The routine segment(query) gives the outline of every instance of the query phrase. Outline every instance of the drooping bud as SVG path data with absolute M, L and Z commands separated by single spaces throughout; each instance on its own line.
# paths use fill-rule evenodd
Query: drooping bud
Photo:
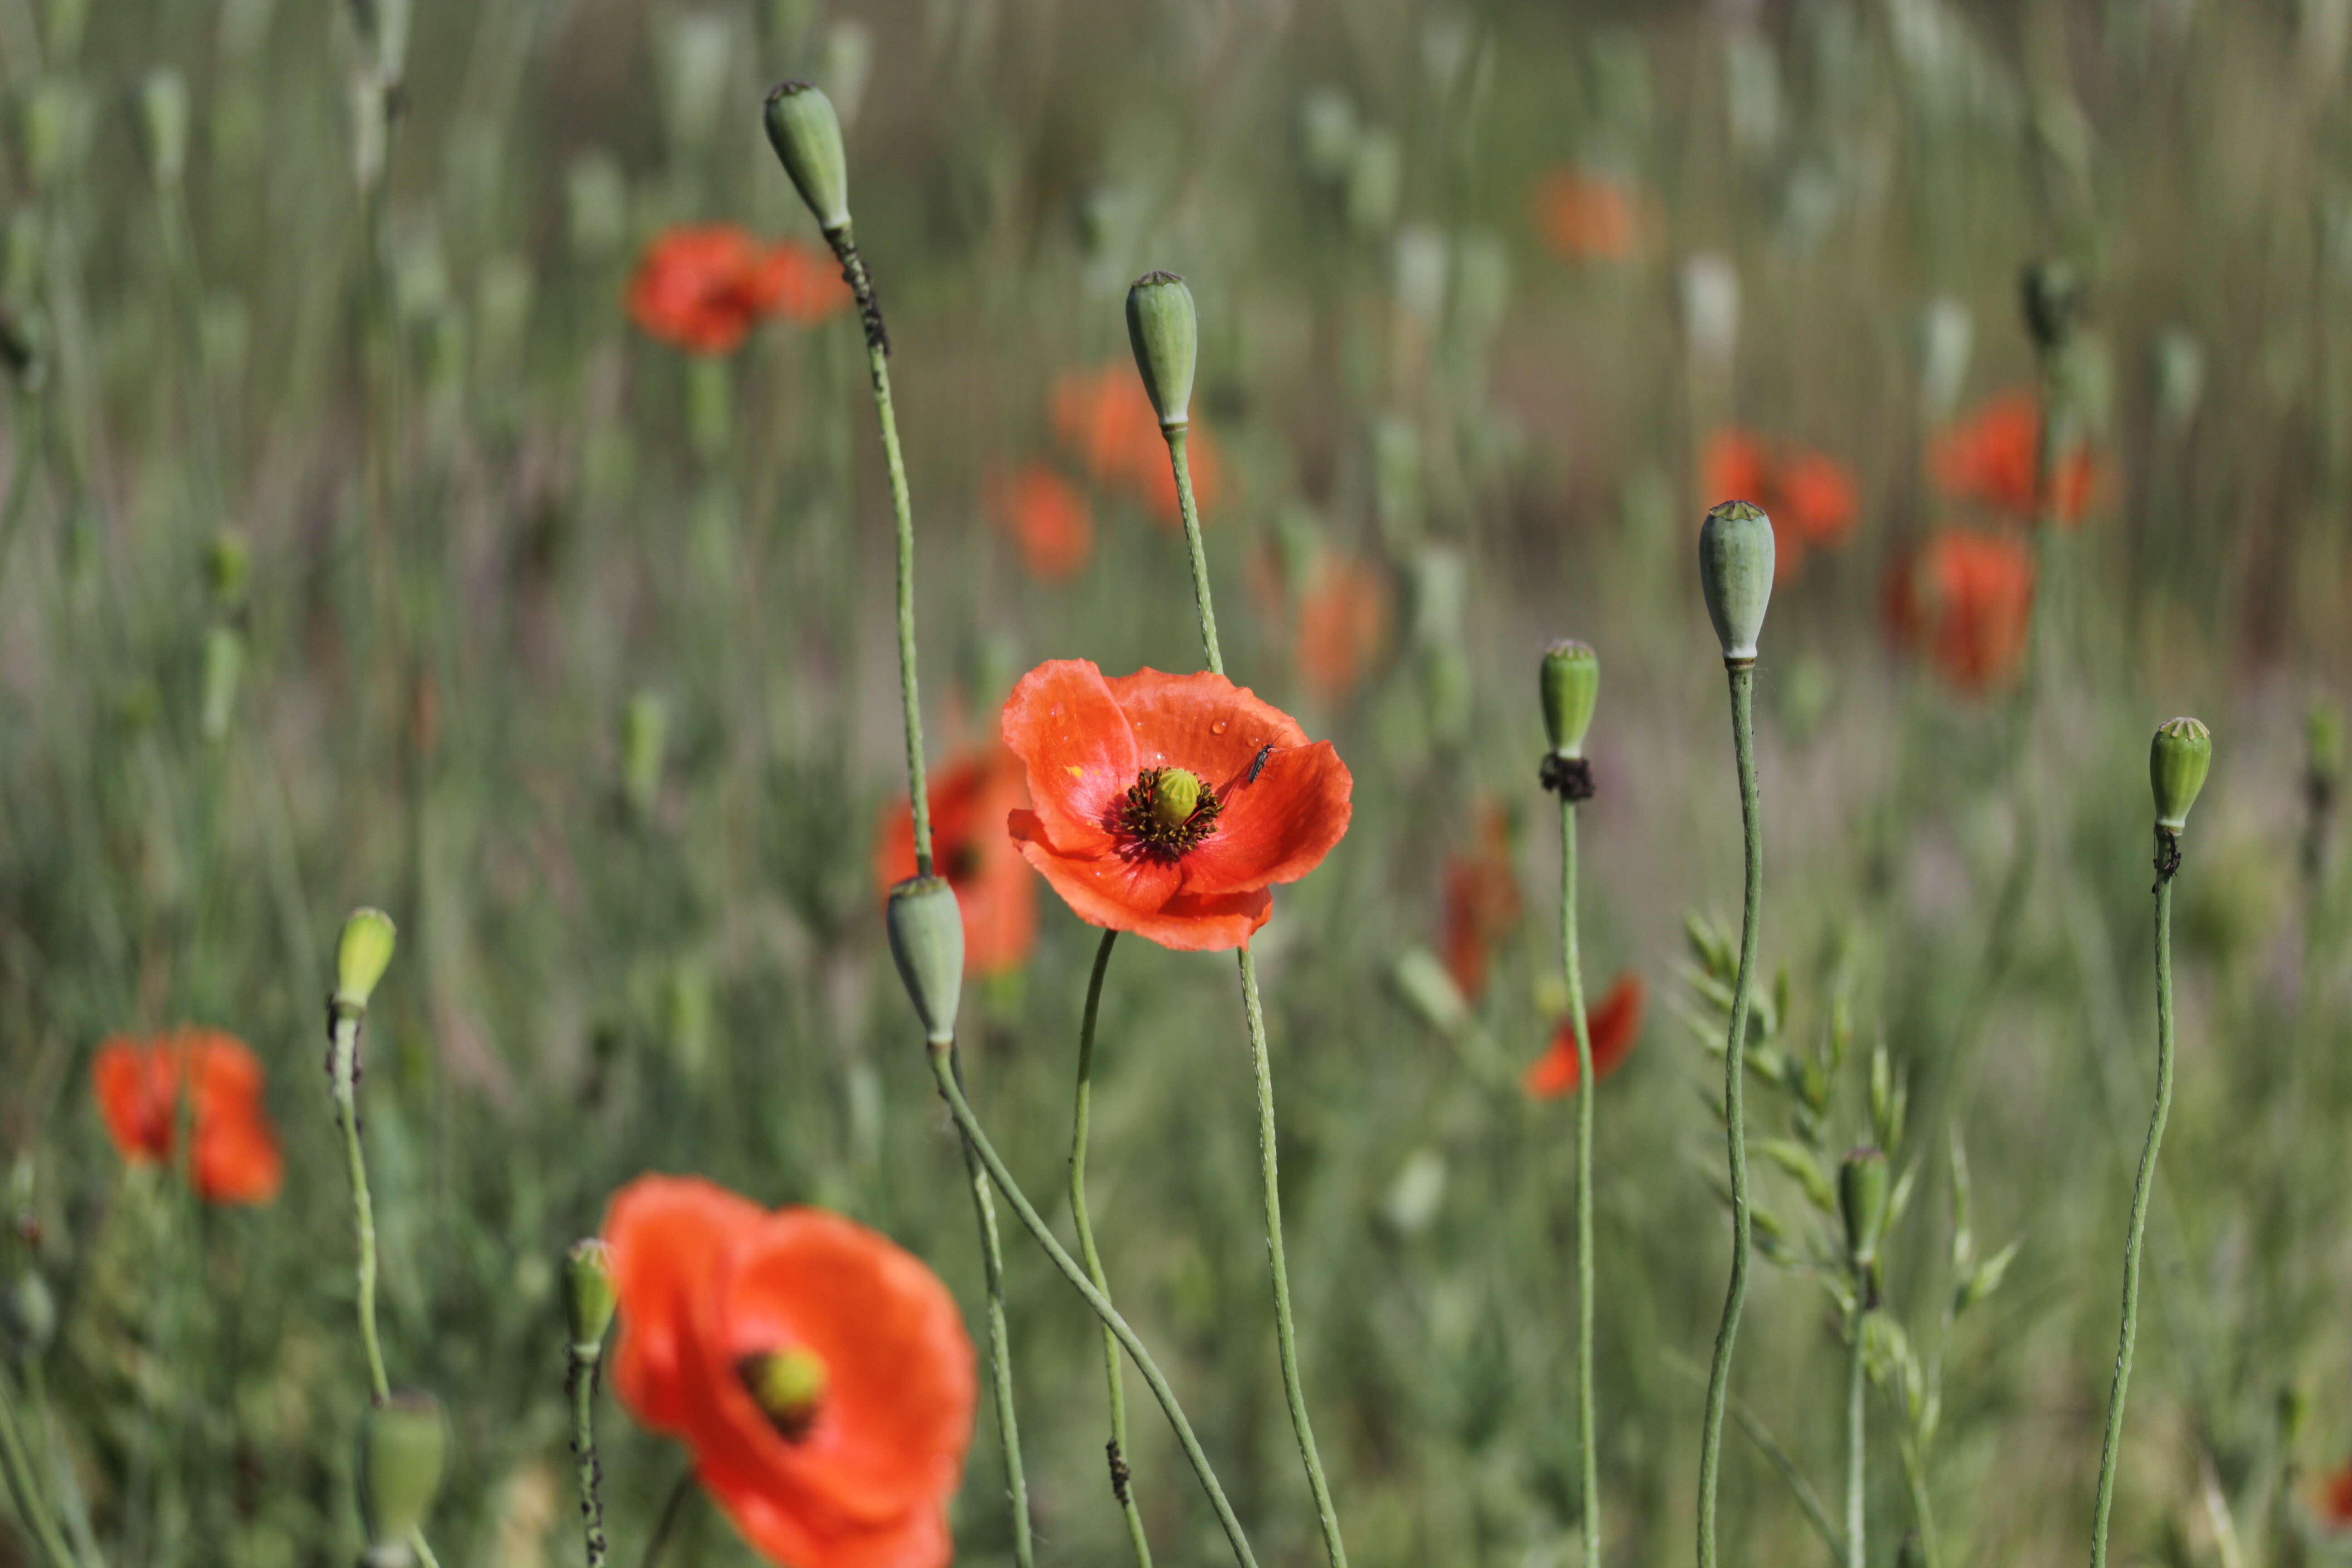
M 373 907 L 356 910 L 347 920 L 339 941 L 335 997 L 337 1005 L 364 1012 L 371 996 L 391 962 L 396 943 L 396 929 L 391 918 Z
M 767 133 L 783 166 L 824 233 L 829 237 L 850 227 L 845 155 L 840 124 L 833 105 L 823 90 L 807 82 L 787 80 L 777 85 L 767 97 L 764 116 Z
M 1775 540 L 1769 518 L 1760 507 L 1746 500 L 1727 500 L 1710 510 L 1701 530 L 1698 551 L 1703 594 L 1727 664 L 1752 662 L 1757 656 L 1757 641 L 1765 616 L 1774 580 Z
M 1597 654 L 1589 645 L 1570 638 L 1552 643 L 1542 658 L 1539 684 L 1546 727 L 1554 754 L 1568 759 L 1581 758 L 1583 743 L 1594 712 L 1600 679 Z
M 2027 267 L 2021 280 L 2022 305 L 2027 325 L 2039 348 L 2047 353 L 2067 346 L 2080 320 L 2083 290 L 2078 274 L 2069 263 L 2059 259 L 2046 259 Z
M 1186 427 L 1197 355 L 1197 321 L 1193 300 L 1183 279 L 1175 273 L 1154 270 L 1137 279 L 1129 291 L 1125 309 L 1130 342 L 1139 373 L 1164 431 Z
M 1168 768 L 1160 771 L 1152 785 L 1151 810 L 1154 819 L 1162 826 L 1172 830 L 1182 827 L 1191 818 L 1200 801 L 1202 784 L 1197 775 L 1182 768 Z
M 892 887 L 887 899 L 886 921 L 892 956 L 931 1045 L 943 1047 L 953 1040 L 964 967 L 964 933 L 957 896 L 944 877 L 911 878 Z
M 446 1455 L 447 1427 L 439 1404 L 429 1393 L 404 1392 L 394 1394 L 386 1404 L 371 1406 L 362 1417 L 359 1436 L 357 1479 L 362 1525 L 371 1548 L 370 1563 L 404 1563 L 409 1537 L 421 1527 L 440 1486 Z
M 617 1297 L 612 1277 L 610 1249 L 601 1239 L 590 1238 L 576 1242 L 566 1253 L 564 1274 L 566 1312 L 574 1356 L 593 1360 L 601 1352 L 602 1342 L 614 1313 Z
M 806 1436 L 820 1412 L 829 1384 L 829 1372 L 821 1356 L 804 1347 L 797 1346 L 745 1355 L 737 1363 L 737 1374 L 759 1409 L 782 1436 L 794 1442 Z
M 1850 1259 L 1856 1267 L 1865 1268 L 1874 1264 L 1887 1218 L 1889 1197 L 1888 1163 L 1885 1152 L 1873 1146 L 1851 1151 L 1842 1165 L 1839 1181 L 1839 1199 L 1845 1227 Z
M 2185 717 L 2170 720 L 2158 728 L 2152 742 L 2150 773 L 2158 826 L 2177 834 L 2184 829 L 2186 818 L 2206 779 L 2213 751 L 2209 729 L 2199 720 Z

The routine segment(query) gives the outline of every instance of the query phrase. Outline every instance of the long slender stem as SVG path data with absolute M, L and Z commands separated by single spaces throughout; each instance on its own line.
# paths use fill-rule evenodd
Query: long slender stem
M 1187 455 L 1188 426 L 1163 427 L 1177 486 L 1181 518 L 1189 551 L 1201 636 L 1209 668 L 1222 676 L 1223 670 L 1197 507 Z
M 1734 1395 L 1727 1401 L 1730 1416 L 1786 1484 L 1798 1505 L 1834 1558 L 1843 1552 L 1843 1545 L 1837 1525 L 1825 1505 L 1795 1460 L 1748 1403 Z M 1698 1364 L 1669 1350 L 1664 1356 L 1669 1368 L 1696 1384 L 1704 1384 L 1707 1378 Z
M 338 1007 L 334 1015 L 329 1065 L 332 1092 L 343 1136 L 355 1210 L 357 1295 L 360 1329 L 369 1369 L 373 1399 L 379 1406 L 389 1401 L 390 1390 L 377 1328 L 376 1309 L 377 1253 L 373 1204 L 362 1150 L 356 1099 L 359 1068 L 357 1057 L 362 1014 Z
M 1864 1568 L 1865 1554 L 1865 1366 L 1864 1330 L 1867 1309 L 1858 1303 L 1851 1320 L 1846 1396 L 1845 1553 L 1848 1568 Z
M 1082 1266 L 1067 1253 L 1023 1193 L 984 1132 L 957 1081 L 948 1049 L 934 1047 L 930 1054 L 935 1080 L 961 1133 L 1026 1229 L 1072 1286 L 1127 1351 L 1166 1415 L 1243 1568 L 1255 1568 L 1255 1562 L 1241 1526 L 1188 1420 L 1155 1360 L 1115 1307 L 1092 1283 Z
M 1013 1524 L 1015 1560 L 1020 1568 L 1031 1568 L 1034 1559 L 1033 1530 L 1013 1392 L 1013 1381 L 1004 1292 L 1002 1241 L 987 1175 L 967 1138 L 962 1144 L 968 1178 L 971 1186 L 982 1248 L 987 1304 L 990 1377 Z M 950 1066 L 961 1082 L 961 1067 L 950 1047 Z
M 1561 799 L 1561 922 L 1563 963 L 1578 1058 L 1576 1262 L 1578 1285 L 1577 1372 L 1582 1535 L 1585 1568 L 1599 1568 L 1601 1557 L 1593 1342 L 1595 1286 L 1591 1152 L 1594 1134 L 1596 1088 L 1579 950 L 1576 889 L 1578 849 L 1576 802 L 1564 793 Z
M 1745 1043 L 1759 935 L 1762 866 L 1759 794 L 1755 770 L 1752 719 L 1754 671 L 1752 662 L 1727 662 L 1734 744 L 1742 810 L 1745 874 L 1741 945 L 1727 1043 L 1725 1103 L 1733 1234 L 1733 1246 L 1727 1295 L 1713 1353 L 1705 1414 L 1698 1489 L 1698 1568 L 1715 1568 L 1717 1559 L 1716 1522 L 1721 1436 L 1733 1351 L 1747 1288 L 1751 1239 L 1743 1108 Z
M 2159 843 L 2158 877 L 2155 889 L 2155 942 L 2158 1026 L 2158 1073 L 2155 1103 L 2136 1179 L 2126 1239 L 2120 1333 L 2114 1377 L 2107 1408 L 2094 1521 L 2092 1552 L 2093 1568 L 2104 1568 L 2126 1401 L 2137 1336 L 2141 1256 L 2156 1163 L 2172 1096 L 2175 1049 L 2170 953 L 2172 866 L 2177 866 L 2177 852 L 2162 854 L 2168 846 Z M 2169 837 L 2158 829 L 2160 840 Z
M 697 1491 L 698 1471 L 689 1464 L 675 1482 L 659 1513 L 640 1561 L 640 1568 L 658 1568 L 688 1504 Z
M 16 1414 L 13 1392 L 8 1388 L 5 1376 L 0 1376 L 0 1474 L 4 1474 L 20 1521 L 39 1546 L 45 1559 L 56 1568 L 75 1568 L 75 1560 L 60 1532 L 57 1521 L 44 1496 Z
M 601 1345 L 572 1345 L 570 1353 L 570 1388 L 573 1430 L 572 1447 L 576 1463 L 587 1568 L 605 1568 L 609 1555 L 601 1493 L 602 1470 L 594 1436 L 594 1406 L 601 1364 Z
M 1090 1128 L 1092 1068 L 1101 993 L 1118 931 L 1106 930 L 1093 964 L 1082 1016 L 1067 1186 L 1080 1254 L 1094 1288 L 1108 1300 L 1109 1286 L 1094 1236 L 1086 1191 L 1086 1161 Z M 1107 1455 L 1111 1488 L 1126 1519 L 1132 1552 L 1139 1568 L 1150 1568 L 1151 1555 L 1144 1524 L 1133 1492 L 1128 1458 L 1128 1421 L 1119 1350 L 1116 1337 L 1104 1327 L 1103 1344 L 1111 1432 Z
M 1941 1568 L 1939 1539 L 1923 1460 L 1916 1445 L 1906 1437 L 1898 1442 L 1898 1452 L 1912 1500 L 1915 1521 L 1925 1568 Z

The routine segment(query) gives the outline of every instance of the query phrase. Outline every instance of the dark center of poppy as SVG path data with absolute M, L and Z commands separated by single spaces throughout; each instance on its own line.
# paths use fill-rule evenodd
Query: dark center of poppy
M 982 868 L 982 851 L 977 842 L 966 839 L 945 845 L 940 858 L 940 872 L 953 884 L 961 886 L 975 879 Z
M 807 1436 L 821 1410 L 830 1380 L 826 1365 L 820 1356 L 803 1346 L 748 1354 L 737 1360 L 736 1374 L 765 1417 L 787 1441 L 797 1443 Z
M 1213 787 L 1188 770 L 1180 768 L 1150 768 L 1143 770 L 1115 809 L 1116 826 L 1139 849 L 1165 860 L 1178 859 L 1212 833 L 1223 806 Z

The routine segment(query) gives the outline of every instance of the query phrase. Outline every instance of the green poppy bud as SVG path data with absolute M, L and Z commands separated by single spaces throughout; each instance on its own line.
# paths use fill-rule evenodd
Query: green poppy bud
M 1595 710 L 1599 681 L 1597 653 L 1587 644 L 1571 639 L 1554 642 L 1542 658 L 1539 682 L 1544 719 L 1554 755 L 1572 759 L 1581 758 L 1583 742 Z
M 1187 425 L 1197 356 L 1197 323 L 1193 300 L 1181 276 L 1157 270 L 1144 274 L 1131 286 L 1127 298 L 1126 313 L 1131 345 L 1141 377 L 1164 430 L 1183 429 Z
M 334 999 L 339 1006 L 364 1012 L 373 990 L 391 963 L 396 942 L 396 928 L 389 916 L 370 907 L 355 910 L 347 920 L 340 939 L 337 960 L 337 981 Z
M 386 1404 L 371 1406 L 362 1418 L 359 1437 L 357 1481 L 363 1528 L 373 1552 L 398 1551 L 422 1524 L 439 1489 L 446 1455 L 447 1429 L 439 1403 L 430 1394 L 405 1392 L 394 1394 Z
M 845 156 L 840 125 L 833 105 L 823 90 L 807 82 L 783 81 L 772 89 L 765 103 L 765 125 L 769 138 L 785 169 L 823 230 L 829 237 L 845 230 L 850 226 Z
M 2046 353 L 2061 349 L 2071 341 L 2081 316 L 2083 291 L 2079 275 L 2067 261 L 2049 258 L 2027 267 L 2021 280 L 2022 307 L 2027 324 L 2037 346 Z
M 616 1294 L 611 1272 L 611 1249 L 601 1239 L 590 1238 L 575 1243 L 565 1255 L 565 1303 L 573 1354 L 593 1361 L 601 1352 L 602 1342 L 614 1313 Z
M 2173 833 L 2183 831 L 2187 816 L 2206 780 L 2212 752 L 2210 730 L 2199 720 L 2185 717 L 2170 720 L 2158 728 L 2152 742 L 2150 773 L 2158 826 Z
M 1182 827 L 1191 818 L 1200 801 L 1202 787 L 1198 776 L 1182 768 L 1168 768 L 1160 771 L 1152 785 L 1150 807 L 1154 819 L 1163 826 L 1171 830 Z
M 1867 1268 L 1874 1264 L 1887 1219 L 1890 1189 L 1887 1159 L 1883 1151 L 1874 1147 L 1855 1149 L 1846 1156 L 1839 1175 L 1839 1199 L 1845 1226 L 1850 1258 L 1856 1267 Z
M 1774 580 L 1775 543 L 1770 520 L 1761 507 L 1744 500 L 1727 500 L 1715 506 L 1706 515 L 1699 538 L 1700 575 L 1706 606 L 1727 664 L 1751 663 L 1757 656 L 1757 639 L 1763 623 Z
M 941 1047 L 953 1041 L 964 967 L 964 935 L 958 900 L 944 877 L 911 878 L 892 887 L 887 900 L 886 921 L 892 956 L 931 1045 Z

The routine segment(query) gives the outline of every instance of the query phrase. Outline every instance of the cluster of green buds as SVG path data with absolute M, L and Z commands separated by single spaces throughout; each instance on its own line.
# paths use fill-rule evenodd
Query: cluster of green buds
M 1769 518 L 1762 508 L 1747 500 L 1730 499 L 1712 507 L 1702 526 L 1699 542 L 1700 576 L 1704 598 L 1727 668 L 1752 665 L 1774 582 L 1776 544 Z
M 360 1427 L 356 1468 L 360 1509 L 366 1544 L 362 1568 L 410 1568 L 417 1561 L 414 1542 L 438 1492 L 446 1465 L 448 1428 L 439 1403 L 429 1393 L 402 1392 L 366 1410 Z

